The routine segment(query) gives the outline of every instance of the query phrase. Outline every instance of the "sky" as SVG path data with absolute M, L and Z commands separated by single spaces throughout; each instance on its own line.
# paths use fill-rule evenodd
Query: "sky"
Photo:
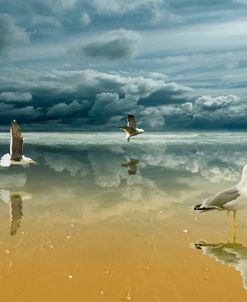
M 118 127 L 126 124 L 127 113 L 136 115 L 139 127 L 149 131 L 194 130 L 247 130 L 247 0 L 92 0 L 0 0 L 0 130 L 7 130 L 12 119 L 16 119 L 28 131 L 69 131 L 73 130 L 118 131 Z

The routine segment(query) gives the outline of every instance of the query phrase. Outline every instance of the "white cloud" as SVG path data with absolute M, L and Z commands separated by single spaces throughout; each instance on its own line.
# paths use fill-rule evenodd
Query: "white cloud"
M 32 94 L 28 92 L 4 92 L 0 93 L 0 100 L 7 102 L 10 101 L 24 102 L 28 102 L 32 100 Z
M 209 96 L 202 96 L 195 100 L 195 106 L 198 106 L 206 110 L 215 110 L 228 107 L 232 105 L 237 103 L 239 100 L 239 98 L 237 96 L 233 95 L 229 95 L 225 96 L 219 96 L 215 97 Z

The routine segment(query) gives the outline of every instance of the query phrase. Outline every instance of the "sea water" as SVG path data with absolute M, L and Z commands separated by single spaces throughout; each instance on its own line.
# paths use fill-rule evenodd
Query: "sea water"
M 246 227 L 247 209 L 237 213 L 237 227 L 232 228 L 232 217 L 223 211 L 216 211 L 200 214 L 193 211 L 193 206 L 215 193 L 235 185 L 240 179 L 243 166 L 247 163 L 247 133 L 213 132 L 145 133 L 127 143 L 122 132 L 108 133 L 24 133 L 24 154 L 36 161 L 36 165 L 0 168 L 0 279 L 1 301 L 142 301 L 158 302 L 169 301 L 247 301 L 247 231 Z M 8 153 L 9 143 L 9 133 L 0 133 L 0 154 Z

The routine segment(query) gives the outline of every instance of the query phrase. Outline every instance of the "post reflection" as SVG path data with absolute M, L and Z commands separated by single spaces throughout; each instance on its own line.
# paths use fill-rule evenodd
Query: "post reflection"
M 33 196 L 29 193 L 23 192 L 9 192 L 11 191 L 5 189 L 1 189 L 0 192 L 0 197 L 3 201 L 9 205 L 9 221 L 10 235 L 12 236 L 16 235 L 18 230 L 21 226 L 23 218 L 23 201 L 26 200 L 33 198 L 31 197 Z

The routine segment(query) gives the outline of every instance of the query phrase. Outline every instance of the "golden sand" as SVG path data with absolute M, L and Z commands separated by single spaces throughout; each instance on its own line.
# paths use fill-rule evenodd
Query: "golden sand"
M 76 219 L 71 216 L 71 221 L 61 221 L 62 211 L 55 207 L 51 208 L 49 214 L 46 210 L 39 220 L 37 208 L 31 203 L 24 206 L 25 218 L 16 235 L 11 237 L 7 231 L 9 226 L 8 215 L 5 205 L 0 205 L 1 233 L 3 237 L 0 243 L 0 281 L 1 301 L 35 302 L 80 301 L 92 302 L 97 301 L 132 301 L 149 302 L 219 301 L 230 302 L 234 301 L 243 302 L 247 300 L 247 292 L 243 287 L 242 280 L 239 272 L 232 267 L 220 263 L 193 247 L 193 243 L 203 239 L 208 239 L 211 243 L 222 242 L 230 240 L 230 228 L 225 213 L 215 213 L 211 215 L 198 215 L 188 208 L 181 210 L 169 218 L 163 219 L 163 212 L 141 214 L 135 213 L 89 224 L 83 224 L 79 214 Z M 245 230 L 240 228 L 239 233 L 240 239 L 244 238 Z

